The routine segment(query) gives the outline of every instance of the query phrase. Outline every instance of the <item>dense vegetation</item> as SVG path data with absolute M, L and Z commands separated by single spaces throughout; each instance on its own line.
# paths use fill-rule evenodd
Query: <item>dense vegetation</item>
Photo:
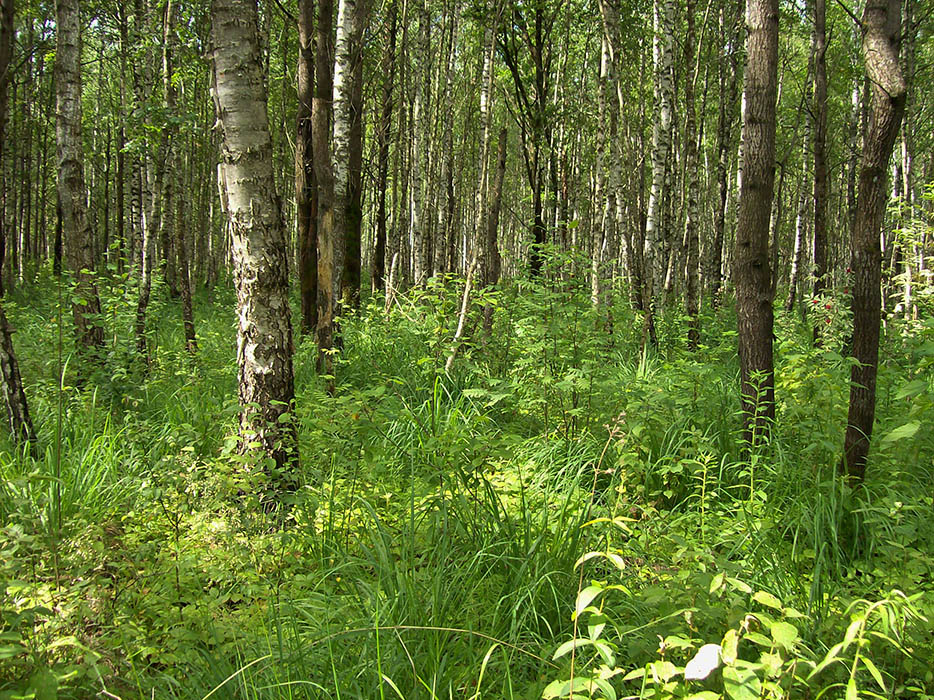
M 934 139 L 934 11 L 912 0 L 200 0 L 0 0 L 0 413 L 8 419 L 0 433 L 0 700 L 273 698 L 697 700 L 934 699 Z
M 267 471 L 245 469 L 237 456 L 233 292 L 227 285 L 197 299 L 200 353 L 184 351 L 182 326 L 161 282 L 154 287 L 151 368 L 140 363 L 132 346 L 132 308 L 118 276 L 100 276 L 103 309 L 112 330 L 106 363 L 80 388 L 61 312 L 69 294 L 44 272 L 37 283 L 17 288 L 6 298 L 43 448 L 36 460 L 6 443 L 0 456 L 1 579 L 0 693 L 3 697 L 314 698 L 555 698 L 572 673 L 579 697 L 680 697 L 711 689 L 733 697 L 931 697 L 934 650 L 934 526 L 931 489 L 934 448 L 934 325 L 890 319 L 883 339 L 877 435 L 866 483 L 853 491 L 836 474 L 846 409 L 846 309 L 840 297 L 809 306 L 834 329 L 822 349 L 811 343 L 811 319 L 783 313 L 776 326 L 778 419 L 770 442 L 745 455 L 740 448 L 735 339 L 731 310 L 706 310 L 700 351 L 686 350 L 686 320 L 672 314 L 659 320 L 660 350 L 641 349 L 641 327 L 623 296 L 614 294 L 609 320 L 574 282 L 548 284 L 520 279 L 473 303 L 477 322 L 487 301 L 498 306 L 492 334 L 475 334 L 450 374 L 444 373 L 463 283 L 453 279 L 401 297 L 388 313 L 375 300 L 344 320 L 345 347 L 333 396 L 314 370 L 315 345 L 306 338 L 296 349 L 296 421 L 302 457 L 301 481 L 293 491 L 270 502 Z M 686 681 L 680 671 L 704 643 L 722 643 L 725 657 L 732 638 L 740 662 L 701 681 Z

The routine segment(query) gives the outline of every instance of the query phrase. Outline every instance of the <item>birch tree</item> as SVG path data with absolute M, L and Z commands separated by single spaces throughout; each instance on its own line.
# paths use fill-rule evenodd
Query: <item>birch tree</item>
M 214 87 L 218 126 L 222 137 L 221 153 L 231 239 L 234 279 L 237 292 L 237 344 L 241 450 L 248 453 L 257 442 L 261 453 L 279 468 L 297 463 L 297 438 L 294 425 L 285 415 L 291 411 L 294 398 L 291 318 L 288 297 L 288 273 L 285 233 L 273 177 L 272 145 L 267 118 L 267 98 L 257 37 L 257 9 L 255 0 L 214 0 L 212 14 Z
M 647 337 L 653 345 L 657 343 L 654 318 L 656 310 L 656 297 L 661 287 L 664 260 L 658 254 L 664 233 L 662 229 L 666 173 L 671 137 L 673 90 L 673 27 L 674 4 L 672 0 L 654 0 L 653 68 L 655 101 L 656 108 L 652 126 L 652 139 L 651 162 L 652 180 L 647 210 L 643 251 L 643 301 L 645 305 L 645 330 Z
M 72 308 L 78 347 L 90 356 L 95 354 L 104 344 L 104 331 L 100 321 L 101 305 L 94 277 L 95 262 L 93 254 L 92 237 L 87 209 L 82 138 L 81 22 L 78 0 L 56 0 L 56 43 L 55 76 L 57 94 L 56 107 L 56 136 L 58 160 L 57 168 L 58 178 L 57 185 L 64 239 L 68 262 L 74 273 L 76 286 Z

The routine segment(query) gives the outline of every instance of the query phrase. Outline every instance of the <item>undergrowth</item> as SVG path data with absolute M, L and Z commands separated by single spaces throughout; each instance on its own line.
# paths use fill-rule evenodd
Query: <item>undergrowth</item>
M 312 339 L 297 340 L 295 363 L 301 465 L 298 487 L 269 512 L 262 475 L 248 470 L 233 450 L 237 405 L 232 292 L 223 286 L 195 299 L 200 352 L 192 359 L 183 350 L 179 308 L 156 285 L 149 366 L 133 351 L 133 304 L 117 282 L 103 282 L 109 355 L 88 381 L 78 387 L 66 319 L 59 354 L 57 289 L 47 278 L 6 299 L 42 449 L 35 460 L 3 442 L 0 460 L 0 698 L 393 698 L 722 697 L 929 697 L 934 693 L 932 473 L 934 469 L 934 325 L 889 323 L 884 341 L 876 431 L 868 483 L 854 491 L 837 477 L 849 372 L 842 332 L 814 348 L 808 320 L 780 313 L 776 341 L 778 415 L 771 442 L 750 453 L 740 446 L 734 324 L 730 311 L 705 310 L 703 346 L 688 352 L 685 320 L 673 313 L 660 319 L 658 349 L 641 347 L 641 322 L 621 292 L 597 311 L 573 282 L 545 286 L 522 281 L 478 299 L 453 371 L 445 374 L 463 281 L 448 280 L 399 297 L 388 314 L 376 302 L 342 318 L 344 345 L 333 396 L 315 375 Z M 494 331 L 483 335 L 480 304 L 496 305 Z

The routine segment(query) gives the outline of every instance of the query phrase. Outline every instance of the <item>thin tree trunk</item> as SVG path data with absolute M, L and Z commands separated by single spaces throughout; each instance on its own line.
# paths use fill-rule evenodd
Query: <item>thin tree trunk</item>
M 898 58 L 901 27 L 901 4 L 899 0 L 867 0 L 863 15 L 863 52 L 866 74 L 872 86 L 872 99 L 860 167 L 856 219 L 851 242 L 853 333 L 853 356 L 856 360 L 851 371 L 849 410 L 841 470 L 852 480 L 860 481 L 864 478 L 873 428 L 881 312 L 881 265 L 880 232 L 884 216 L 887 196 L 886 179 L 888 165 L 901 122 L 906 102 L 906 86 Z
M 346 12 L 350 15 L 345 20 L 347 34 L 345 59 L 340 42 L 341 29 L 338 30 L 337 63 L 347 60 L 345 83 L 338 83 L 339 66 L 335 64 L 335 103 L 336 107 L 334 135 L 335 159 L 341 159 L 343 152 L 343 145 L 338 137 L 340 121 L 346 119 L 346 163 L 334 163 L 339 204 L 344 210 L 343 249 L 341 279 L 341 299 L 352 308 L 359 304 L 361 267 L 362 184 L 363 130 L 363 34 L 368 14 L 367 0 L 344 0 L 341 5 L 347 5 Z
M 395 53 L 397 18 L 397 0 L 389 0 L 387 24 L 388 32 L 383 60 L 384 78 L 381 99 L 381 114 L 377 134 L 377 149 L 378 153 L 376 193 L 377 199 L 376 230 L 371 277 L 372 289 L 383 290 L 386 267 L 387 227 L 386 191 L 388 182 L 390 146 L 390 137 L 393 109 L 393 94 L 396 60 Z
M 312 127 L 312 105 L 315 61 L 314 46 L 314 0 L 299 0 L 298 7 L 297 127 L 295 160 L 296 237 L 299 243 L 299 268 L 301 311 L 301 334 L 313 333 L 317 325 L 317 185 L 313 163 L 314 157 Z
M 814 78 L 813 113 L 814 122 L 812 134 L 814 171 L 813 194 L 813 295 L 818 298 L 825 290 L 827 270 L 827 225 L 826 216 L 828 195 L 827 136 L 827 92 L 826 53 L 827 48 L 825 24 L 826 8 L 826 0 L 814 0 L 815 23 L 812 37 L 815 69 Z M 816 324 L 813 331 L 815 341 L 819 340 L 820 326 Z
M 644 338 L 656 346 L 655 314 L 657 310 L 657 294 L 661 285 L 663 259 L 659 254 L 664 238 L 662 209 L 665 197 L 666 167 L 671 140 L 672 106 L 672 94 L 673 24 L 674 6 L 672 0 L 655 0 L 654 9 L 653 67 L 655 80 L 654 85 L 657 107 L 652 129 L 652 180 L 646 219 L 645 237 L 643 247 L 643 298 L 645 305 L 645 325 Z
M 333 71 L 331 36 L 333 0 L 318 0 L 316 31 L 315 88 L 312 104 L 313 160 L 318 189 L 318 301 L 317 343 L 318 347 L 318 371 L 333 377 L 333 358 L 331 354 L 335 344 L 337 303 L 336 294 L 339 271 L 337 258 L 338 233 L 342 231 L 342 209 L 335 204 L 335 179 L 332 167 L 329 138 L 332 97 Z M 333 390 L 333 383 L 328 387 Z
M 695 14 L 696 0 L 688 0 L 686 9 L 687 21 L 687 33 L 685 45 L 685 60 L 692 72 L 686 77 L 685 92 L 685 161 L 684 165 L 685 181 L 685 213 L 684 236 L 686 253 L 685 298 L 685 308 L 688 318 L 688 345 L 691 350 L 697 349 L 699 342 L 699 239 L 697 227 L 698 211 L 698 161 L 697 126 L 695 102 L 695 91 L 699 68 L 699 62 L 695 56 Z
M 486 216 L 485 227 L 485 242 L 483 248 L 483 261 L 482 274 L 483 284 L 485 288 L 491 287 L 499 281 L 501 270 L 501 257 L 498 245 L 498 231 L 504 179 L 506 167 L 507 139 L 507 131 L 504 126 L 500 131 L 497 160 L 497 168 L 490 196 L 489 211 Z M 485 336 L 489 337 L 492 330 L 493 315 L 494 307 L 488 304 L 484 308 L 484 326 Z
M 37 452 L 37 438 L 30 415 L 26 398 L 12 341 L 12 330 L 0 303 L 0 385 L 4 397 L 10 429 L 14 440 L 21 444 L 28 446 L 29 451 L 35 456 Z M 8 93 L 14 26 L 14 0 L 0 0 L 0 163 L 5 145 L 5 129 L 7 121 Z
M 184 216 L 184 196 L 181 185 L 181 153 L 178 128 L 171 124 L 177 110 L 177 89 L 174 82 L 173 63 L 175 56 L 177 41 L 175 28 L 177 11 L 176 0 L 167 0 L 164 11 L 163 72 L 164 102 L 169 121 L 165 128 L 166 140 L 165 195 L 163 199 L 164 210 L 162 220 L 166 275 L 171 290 L 174 286 L 181 298 L 183 323 L 186 349 L 193 354 L 197 349 L 193 312 L 190 269 L 186 239 L 186 220 Z M 174 241 L 175 261 L 171 258 Z
M 78 347 L 91 359 L 104 344 L 104 332 L 99 320 L 101 306 L 93 274 L 95 267 L 92 236 L 87 212 L 83 162 L 81 111 L 81 61 L 80 14 L 77 0 L 56 0 L 56 24 L 57 40 L 55 66 L 55 77 L 57 90 L 56 127 L 58 158 L 58 191 L 62 212 L 63 236 L 67 249 L 69 264 L 75 274 L 76 286 L 72 307 Z M 78 371 L 85 374 L 88 368 L 82 364 Z

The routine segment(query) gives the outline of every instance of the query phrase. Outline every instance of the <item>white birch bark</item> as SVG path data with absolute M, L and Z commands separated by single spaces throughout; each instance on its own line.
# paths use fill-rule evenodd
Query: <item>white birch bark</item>
M 653 66 L 655 81 L 656 113 L 652 130 L 652 180 L 648 205 L 643 251 L 644 289 L 643 299 L 646 307 L 647 329 L 654 344 L 654 322 L 653 315 L 655 311 L 657 290 L 661 287 L 664 262 L 658 254 L 663 237 L 661 230 L 665 192 L 666 166 L 671 137 L 673 84 L 672 75 L 673 33 L 672 29 L 674 5 L 672 0 L 654 0 Z
M 267 118 L 267 100 L 257 37 L 257 11 L 255 0 L 215 0 L 213 5 L 214 85 L 218 124 L 222 135 L 222 157 L 237 297 L 238 332 L 237 337 L 241 449 L 247 453 L 258 442 L 261 453 L 281 467 L 297 461 L 297 445 L 294 424 L 281 418 L 291 410 L 294 394 L 292 359 L 292 334 L 288 289 L 288 270 L 285 233 L 273 177 L 272 147 Z

